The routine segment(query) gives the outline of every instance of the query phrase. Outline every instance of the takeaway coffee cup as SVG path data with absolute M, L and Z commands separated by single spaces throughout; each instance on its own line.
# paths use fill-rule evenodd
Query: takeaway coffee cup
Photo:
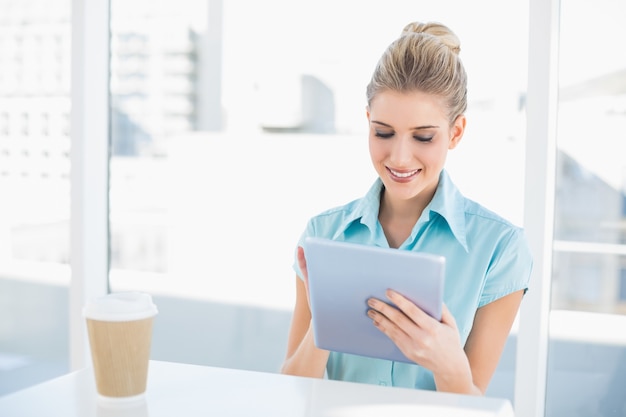
M 142 399 L 146 390 L 153 321 L 157 311 L 150 295 L 139 292 L 119 292 L 92 299 L 87 302 L 83 311 L 86 321 L 96 386 L 101 401 L 113 403 L 132 403 Z

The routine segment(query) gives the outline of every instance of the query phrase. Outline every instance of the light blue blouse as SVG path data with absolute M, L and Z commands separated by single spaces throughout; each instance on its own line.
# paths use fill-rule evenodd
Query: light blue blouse
M 424 252 L 442 255 L 446 258 L 444 301 L 455 318 L 460 333 L 462 345 L 466 342 L 477 309 L 510 293 L 527 288 L 532 266 L 532 257 L 523 230 L 473 201 L 462 196 L 447 174 L 443 169 L 436 192 L 432 200 L 422 213 L 412 232 L 399 249 Z M 389 246 L 378 219 L 382 181 L 378 178 L 366 195 L 345 205 L 327 210 L 310 219 L 298 245 L 302 245 L 307 235 L 384 247 Z M 327 365 L 327 374 L 330 379 L 433 390 L 436 389 L 431 371 L 418 365 L 364 357 L 336 352 L 331 352 Z M 296 258 L 293 266 L 298 276 L 302 277 Z

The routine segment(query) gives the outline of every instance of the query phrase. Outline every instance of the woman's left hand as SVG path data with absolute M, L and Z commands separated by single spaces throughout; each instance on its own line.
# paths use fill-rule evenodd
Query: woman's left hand
M 389 299 L 397 308 L 383 301 L 373 298 L 368 300 L 369 310 L 368 315 L 373 321 L 374 325 L 391 339 L 405 356 L 420 365 L 432 371 L 436 379 L 444 380 L 470 377 L 471 382 L 471 373 L 468 360 L 461 345 L 459 332 L 454 318 L 444 303 L 441 321 L 437 321 L 412 302 L 400 294 L 392 290 L 388 290 L 386 294 Z

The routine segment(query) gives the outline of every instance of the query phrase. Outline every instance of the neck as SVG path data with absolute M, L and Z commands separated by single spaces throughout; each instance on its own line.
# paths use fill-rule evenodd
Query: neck
M 379 213 L 378 219 L 382 227 L 390 247 L 398 248 L 410 235 L 413 228 L 417 222 L 423 211 L 432 198 L 435 193 L 422 193 L 414 199 L 408 200 L 396 200 L 389 198 L 389 195 L 383 190 L 381 198 Z
M 413 198 L 408 200 L 393 199 L 383 188 L 381 196 L 379 214 L 379 220 L 384 220 L 398 222 L 415 224 L 421 215 L 426 206 L 431 202 L 436 190 L 436 186 L 431 190 L 425 190 Z

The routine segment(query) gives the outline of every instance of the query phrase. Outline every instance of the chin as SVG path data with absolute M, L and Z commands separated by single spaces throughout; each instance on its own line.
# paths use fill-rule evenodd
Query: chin
M 392 181 L 389 185 L 385 184 L 385 188 L 387 193 L 394 199 L 403 200 L 410 200 L 418 196 L 423 191 L 422 187 L 417 188 L 413 186 L 409 186 L 408 184 L 399 184 Z

